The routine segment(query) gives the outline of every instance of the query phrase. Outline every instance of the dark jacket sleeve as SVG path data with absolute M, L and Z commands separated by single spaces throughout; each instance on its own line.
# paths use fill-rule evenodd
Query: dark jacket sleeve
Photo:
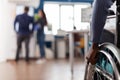
M 18 21 L 18 17 L 17 15 L 14 21 L 14 29 L 16 32 L 16 24 Z
M 32 17 L 30 17 L 30 23 L 32 26 L 31 33 L 33 33 L 34 29 L 34 18 Z

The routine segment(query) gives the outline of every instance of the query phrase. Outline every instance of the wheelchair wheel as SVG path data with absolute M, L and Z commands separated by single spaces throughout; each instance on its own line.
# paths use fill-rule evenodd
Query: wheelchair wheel
M 102 44 L 100 47 L 100 49 L 97 54 L 98 54 L 98 59 L 96 64 L 94 65 L 92 65 L 88 62 L 86 66 L 86 68 L 84 80 L 120 80 L 119 77 L 120 77 L 119 72 L 120 72 L 119 67 L 120 69 L 120 63 L 119 61 L 120 57 L 117 56 L 120 56 L 119 53 L 119 52 L 116 47 L 115 47 L 111 44 L 105 43 L 107 44 Z

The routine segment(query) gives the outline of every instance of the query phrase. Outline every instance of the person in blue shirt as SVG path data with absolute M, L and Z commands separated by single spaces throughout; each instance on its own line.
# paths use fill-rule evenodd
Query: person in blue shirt
M 37 35 L 37 41 L 39 46 L 40 52 L 40 56 L 41 56 L 39 60 L 36 61 L 37 64 L 42 63 L 46 61 L 45 56 L 45 47 L 44 49 L 45 45 L 45 37 L 44 28 L 47 24 L 46 13 L 45 15 L 44 9 L 43 11 L 42 9 L 38 11 L 38 13 L 39 19 L 35 22 L 38 26 Z
M 102 33 L 106 20 L 108 13 L 109 10 L 108 10 L 114 2 L 116 0 L 94 0 L 93 9 L 92 17 L 91 26 L 92 32 L 91 30 L 92 34 L 92 38 L 91 42 L 92 40 L 92 45 L 90 49 L 86 58 L 87 58 L 90 63 L 91 61 L 91 64 L 95 64 L 97 59 L 96 56 L 98 54 L 96 54 L 98 50 L 98 45 L 100 42 L 100 40 Z
M 17 35 L 17 44 L 16 59 L 14 60 L 18 61 L 19 59 L 19 54 L 21 50 L 23 40 L 25 42 L 26 56 L 26 60 L 28 63 L 29 59 L 29 46 L 30 38 L 33 32 L 33 28 L 34 18 L 29 16 L 28 14 L 29 10 L 29 7 L 25 7 L 24 9 L 24 13 L 20 15 L 17 15 L 14 22 L 14 29 Z M 30 26 L 31 24 L 31 28 Z

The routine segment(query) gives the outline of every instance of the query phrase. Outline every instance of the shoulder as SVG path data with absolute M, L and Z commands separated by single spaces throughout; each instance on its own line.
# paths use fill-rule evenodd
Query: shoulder
M 17 15 L 16 17 L 17 19 L 21 17 L 21 15 Z
M 29 15 L 26 15 L 31 19 L 33 19 L 33 17 Z

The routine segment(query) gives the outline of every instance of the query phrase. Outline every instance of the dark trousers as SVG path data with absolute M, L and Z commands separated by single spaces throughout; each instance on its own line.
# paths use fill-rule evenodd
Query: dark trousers
M 45 36 L 44 31 L 38 31 L 37 34 L 37 39 L 40 51 L 40 52 L 41 57 L 39 58 L 45 58 L 45 47 L 44 49 L 45 43 Z
M 26 61 L 29 61 L 29 45 L 30 39 L 30 35 L 27 35 L 17 34 L 17 48 L 16 57 L 16 61 L 20 60 L 19 59 L 19 55 L 22 47 L 22 42 L 25 42 L 25 46 L 26 54 Z

